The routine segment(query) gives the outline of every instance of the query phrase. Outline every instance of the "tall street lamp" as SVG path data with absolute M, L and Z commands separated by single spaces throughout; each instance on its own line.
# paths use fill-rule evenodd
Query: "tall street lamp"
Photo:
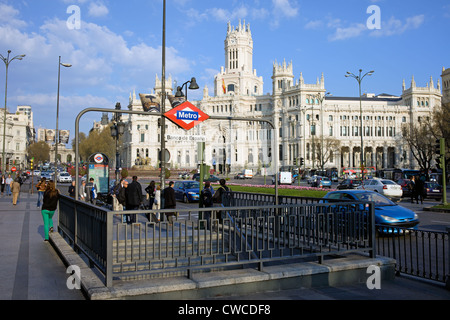
M 120 161 L 119 146 L 119 142 L 120 136 L 124 134 L 125 128 L 125 124 L 121 119 L 121 114 L 119 113 L 114 113 L 113 123 L 112 124 L 110 128 L 112 138 L 115 139 L 116 155 L 116 161 L 115 178 L 116 180 L 115 185 L 119 184 L 120 178 Z M 115 107 L 116 110 L 121 110 L 121 104 L 118 102 Z
M 359 69 L 359 75 L 354 75 L 354 74 L 347 71 L 345 77 L 351 77 L 357 80 L 359 87 L 360 112 L 360 125 L 361 147 L 361 178 L 364 179 L 364 173 L 365 159 L 364 154 L 363 135 L 363 130 L 362 109 L 362 104 L 361 87 L 361 83 L 365 76 L 371 76 L 374 72 L 375 71 L 370 71 L 361 76 L 362 72 L 362 69 Z
M 187 91 L 189 87 L 190 91 L 191 90 L 195 90 L 199 89 L 199 87 L 196 81 L 196 77 L 192 77 L 190 81 L 186 81 L 182 86 L 178 86 L 177 89 L 177 93 L 176 91 L 175 97 L 181 97 L 185 96 L 185 100 L 187 101 Z M 186 86 L 185 93 L 184 95 L 182 91 L 184 86 L 185 88 Z M 188 88 L 187 85 L 188 83 L 190 84 Z
M 0 53 L 0 58 L 2 59 L 5 64 L 6 68 L 6 72 L 5 91 L 5 104 L 4 109 L 3 130 L 3 141 L 2 162 L 2 172 L 5 173 L 6 171 L 6 156 L 5 149 L 6 133 L 6 129 L 7 107 L 7 90 L 8 76 L 8 72 L 9 64 L 14 60 L 21 60 L 26 56 L 24 55 L 25 54 L 16 56 L 11 59 L 9 58 L 10 56 L 11 50 L 8 50 L 8 53 L 6 58 L 2 55 Z
M 56 123 L 55 144 L 55 178 L 54 176 L 55 188 L 57 184 L 57 172 L 58 154 L 59 134 L 58 122 L 59 118 L 59 107 L 60 87 L 60 74 L 61 66 L 68 68 L 72 66 L 71 64 L 63 63 L 61 63 L 61 56 L 59 56 L 58 73 L 58 80 L 57 101 L 57 106 Z

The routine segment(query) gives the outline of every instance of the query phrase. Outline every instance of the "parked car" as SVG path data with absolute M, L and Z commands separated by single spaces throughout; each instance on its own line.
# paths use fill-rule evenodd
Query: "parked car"
M 67 172 L 62 172 L 58 174 L 57 181 L 63 183 L 70 183 L 72 182 L 72 178 L 70 174 Z
M 362 186 L 358 187 L 367 190 L 371 190 L 379 193 L 391 199 L 397 199 L 397 200 L 401 198 L 403 193 L 402 191 L 402 187 L 398 184 L 391 180 L 387 179 L 369 179 L 365 180 Z
M 442 192 L 442 186 L 435 182 L 425 182 L 424 187 L 424 197 L 426 198 L 435 199 L 439 201 L 440 201 L 443 195 Z
M 396 182 L 401 186 L 403 192 L 402 195 L 403 197 L 407 197 L 411 195 L 411 190 L 409 185 L 411 181 L 410 179 L 400 179 Z
M 175 181 L 174 185 L 175 197 L 176 200 L 185 202 L 186 203 L 195 201 L 199 201 L 199 182 L 197 181 L 189 180 L 187 181 Z
M 235 179 L 245 179 L 245 176 L 243 172 L 239 172 L 239 174 L 238 172 L 234 178 Z
M 358 188 L 361 184 L 361 180 L 353 179 L 344 179 L 344 180 L 340 182 L 337 186 L 337 189 L 354 189 Z
M 374 202 L 375 208 L 375 224 L 379 225 L 377 229 L 380 232 L 391 232 L 392 230 L 387 228 L 383 228 L 383 226 L 408 228 L 415 228 L 420 222 L 418 215 L 411 210 L 396 204 L 386 197 L 374 191 L 366 190 L 339 190 L 337 191 L 331 191 L 324 196 L 325 199 L 344 200 L 348 200 L 369 201 Z
M 41 172 L 40 170 L 34 170 L 33 173 L 34 176 L 40 176 Z

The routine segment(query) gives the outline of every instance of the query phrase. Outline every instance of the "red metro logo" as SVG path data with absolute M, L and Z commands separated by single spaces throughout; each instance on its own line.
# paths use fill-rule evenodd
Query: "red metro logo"
M 208 119 L 210 117 L 188 101 L 187 101 L 169 111 L 164 114 L 167 118 L 182 128 L 186 130 L 190 130 L 191 129 L 198 124 Z

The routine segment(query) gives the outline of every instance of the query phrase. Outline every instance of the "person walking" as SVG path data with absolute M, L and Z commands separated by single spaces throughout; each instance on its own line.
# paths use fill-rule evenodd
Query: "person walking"
M 148 209 L 152 210 L 155 197 L 156 188 L 155 187 L 155 181 L 152 180 L 149 184 L 145 189 L 146 193 L 147 193 L 147 197 L 149 201 L 148 204 Z M 148 220 L 151 221 L 150 213 L 147 213 L 146 215 Z
M 412 176 L 409 183 L 408 187 L 410 191 L 411 201 L 411 203 L 413 203 L 415 198 L 416 198 L 416 189 L 415 178 L 416 177 Z
M 5 188 L 6 180 L 5 176 L 6 175 L 2 174 L 1 179 L 1 195 L 3 196 Z
M 159 184 L 156 188 L 154 200 L 153 205 L 151 209 L 156 210 L 160 210 L 161 208 L 161 188 Z M 156 214 L 156 218 L 157 222 L 160 222 L 160 214 L 158 211 Z
M 68 189 L 69 196 L 72 198 L 75 198 L 75 192 L 76 190 L 75 181 L 72 181 L 72 182 Z
M 209 180 L 204 183 L 204 187 L 202 190 L 200 194 L 200 207 L 204 208 L 208 208 L 213 207 L 213 195 L 214 191 Z M 203 216 L 202 218 L 207 221 L 207 228 L 210 229 L 211 225 L 211 211 L 203 211 Z
M 175 192 L 173 188 L 174 182 L 170 180 L 168 188 L 167 186 L 163 191 L 164 203 L 164 209 L 175 209 L 176 205 Z M 174 212 L 168 212 L 170 213 L 166 213 L 166 218 L 171 224 L 173 221 L 173 216 L 177 214 Z
M 54 181 L 50 181 L 47 185 L 43 198 L 43 202 L 41 212 L 43 218 L 44 226 L 44 241 L 49 241 L 49 233 L 53 232 L 53 222 L 52 218 L 57 207 L 60 192 L 56 189 Z
M 81 183 L 80 189 L 79 192 L 79 197 L 80 199 L 78 200 L 85 201 L 89 201 L 87 200 L 86 187 L 86 182 L 84 179 Z
M 122 210 L 126 209 L 126 190 L 128 186 L 128 181 L 124 179 L 122 179 L 120 185 L 117 195 L 118 206 L 116 210 L 122 211 Z M 126 223 L 126 215 L 122 215 L 122 223 Z
M 13 197 L 12 200 L 13 205 L 16 205 L 19 197 L 21 185 L 20 182 L 20 178 L 18 177 L 17 176 L 11 184 L 11 189 Z
M 11 196 L 11 184 L 13 181 L 13 179 L 12 179 L 10 174 L 9 174 L 5 181 L 6 193 L 7 196 Z
M 86 193 L 86 201 L 93 203 L 97 196 L 97 192 L 98 190 L 93 178 L 92 177 L 88 180 L 90 181 L 87 183 L 85 188 L 86 190 L 85 195 Z
M 36 186 L 38 193 L 37 207 L 40 207 L 41 205 L 41 200 L 46 189 L 47 183 L 45 176 L 44 178 L 43 176 Z
M 132 178 L 132 182 L 130 183 L 126 189 L 126 210 L 139 210 L 139 208 L 143 201 L 142 187 L 141 184 L 136 180 L 138 180 L 137 176 L 133 176 Z M 128 224 L 135 223 L 136 221 L 136 214 L 132 214 L 134 215 L 127 215 L 127 222 Z

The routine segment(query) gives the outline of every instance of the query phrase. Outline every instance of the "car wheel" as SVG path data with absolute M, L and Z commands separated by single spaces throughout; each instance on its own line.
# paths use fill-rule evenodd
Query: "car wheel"
M 183 197 L 183 201 L 184 203 L 188 203 L 189 201 L 187 195 L 184 195 Z

